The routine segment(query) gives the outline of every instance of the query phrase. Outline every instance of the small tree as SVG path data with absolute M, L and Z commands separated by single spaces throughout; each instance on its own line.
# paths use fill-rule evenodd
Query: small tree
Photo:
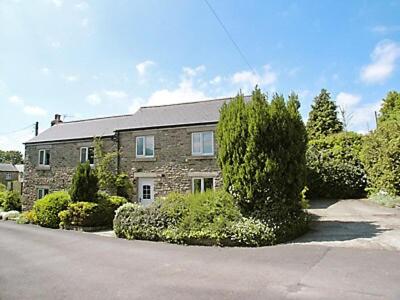
M 334 101 L 330 99 L 330 94 L 323 88 L 320 93 L 314 100 L 309 116 L 307 124 L 307 131 L 309 139 L 312 139 L 343 131 L 343 123 L 339 120 L 337 111 L 337 107 Z
M 78 202 L 82 201 L 89 202 L 95 202 L 97 198 L 98 186 L 98 179 L 95 171 L 91 167 L 89 161 L 78 165 L 72 180 L 72 186 L 71 184 L 70 194 L 72 202 Z
M 383 99 L 383 103 L 380 112 L 378 120 L 379 124 L 380 123 L 393 120 L 394 121 L 400 122 L 400 93 L 395 91 L 390 91 L 387 95 L 385 99 Z
M 301 192 L 305 185 L 305 163 L 306 135 L 305 128 L 298 110 L 299 103 L 296 95 L 292 94 L 286 103 L 284 97 L 276 94 L 270 103 L 260 89 L 256 87 L 252 94 L 252 100 L 245 104 L 242 93 L 221 108 L 220 118 L 217 129 L 217 138 L 219 147 L 218 156 L 218 161 L 222 171 L 225 188 L 234 195 L 243 214 L 278 223 L 294 219 L 301 214 Z

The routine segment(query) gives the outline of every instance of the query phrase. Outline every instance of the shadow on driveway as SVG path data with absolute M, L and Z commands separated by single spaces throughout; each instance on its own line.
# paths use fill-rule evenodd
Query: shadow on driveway
M 348 221 L 326 220 L 320 220 L 312 222 L 310 231 L 305 235 L 292 242 L 296 243 L 317 242 L 346 241 L 362 238 L 373 238 L 389 229 L 382 229 L 377 225 L 372 222 L 364 221 Z

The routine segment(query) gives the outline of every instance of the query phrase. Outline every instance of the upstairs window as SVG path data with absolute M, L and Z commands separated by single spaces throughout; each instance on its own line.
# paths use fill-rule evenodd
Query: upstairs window
M 39 150 L 39 165 L 42 166 L 49 166 L 50 164 L 50 150 L 46 150 L 48 149 L 44 150 Z
M 138 136 L 140 137 L 136 137 L 136 157 L 154 157 L 154 136 Z
M 207 131 L 203 132 L 200 132 L 192 133 L 192 155 L 213 155 L 214 153 L 213 132 L 211 131 Z
M 83 147 L 81 148 L 80 149 L 80 162 L 82 163 L 86 163 L 84 162 L 89 161 L 90 165 L 94 165 L 94 148 L 92 147 Z
M 208 190 L 214 189 L 214 178 L 193 178 L 192 185 L 192 189 L 193 193 L 201 193 Z

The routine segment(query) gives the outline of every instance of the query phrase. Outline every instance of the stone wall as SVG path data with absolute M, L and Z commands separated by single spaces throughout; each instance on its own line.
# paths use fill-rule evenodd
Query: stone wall
M 24 184 L 22 201 L 24 210 L 30 209 L 37 198 L 37 188 L 48 188 L 50 192 L 59 190 L 68 189 L 71 183 L 73 174 L 80 161 L 80 148 L 93 146 L 93 139 L 84 140 L 35 144 L 28 144 L 25 148 L 25 165 Z M 38 162 L 39 156 L 39 150 L 50 149 L 50 166 L 39 166 Z M 105 149 L 115 149 L 114 142 L 109 138 L 103 138 Z
M 219 187 L 222 183 L 220 171 L 216 159 L 217 147 L 214 133 L 214 156 L 192 156 L 191 145 L 191 136 L 192 132 L 208 131 L 215 131 L 215 125 L 209 126 L 180 127 L 152 130 L 130 131 L 120 133 L 120 149 L 121 153 L 120 160 L 121 171 L 128 173 L 134 184 L 134 192 L 133 199 L 137 200 L 138 176 L 154 177 L 154 191 L 155 197 L 159 196 L 163 196 L 172 191 L 183 192 L 192 192 L 192 178 L 197 177 L 215 177 L 215 186 Z M 136 136 L 154 135 L 154 158 L 136 158 Z
M 154 197 L 163 196 L 172 191 L 183 192 L 190 192 L 192 188 L 192 178 L 197 177 L 215 177 L 215 186 L 218 187 L 222 184 L 220 171 L 217 165 L 216 158 L 217 147 L 214 133 L 214 156 L 191 156 L 191 132 L 208 131 L 215 131 L 215 125 L 210 126 L 196 126 L 134 131 L 125 131 L 120 133 L 120 172 L 126 172 L 133 182 L 134 190 L 131 200 L 137 201 L 138 176 L 154 177 Z M 70 185 L 74 171 L 80 160 L 80 148 L 93 146 L 93 139 L 86 139 L 77 141 L 30 144 L 26 145 L 25 154 L 25 171 L 23 195 L 23 210 L 30 209 L 37 198 L 37 188 L 48 188 L 50 192 L 67 189 Z M 155 148 L 154 158 L 136 158 L 136 136 L 154 135 Z M 50 149 L 50 167 L 42 167 L 38 165 L 39 149 Z M 106 151 L 113 151 L 117 149 L 117 143 L 110 138 L 104 138 L 104 147 Z

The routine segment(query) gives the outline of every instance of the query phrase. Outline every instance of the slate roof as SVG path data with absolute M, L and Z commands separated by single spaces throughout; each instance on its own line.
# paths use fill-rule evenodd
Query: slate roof
M 170 127 L 183 125 L 206 124 L 217 123 L 219 119 L 219 110 L 223 103 L 233 98 L 218 99 L 201 101 L 158 106 L 149 106 L 141 107 L 135 114 L 109 117 L 66 122 L 60 123 L 46 130 L 24 144 L 27 144 L 54 141 L 58 141 L 79 139 L 92 138 L 96 136 L 102 137 L 113 136 L 115 131 L 124 130 L 134 130 L 148 128 Z
M 18 172 L 17 168 L 13 165 L 12 164 L 0 163 L 0 172 Z

